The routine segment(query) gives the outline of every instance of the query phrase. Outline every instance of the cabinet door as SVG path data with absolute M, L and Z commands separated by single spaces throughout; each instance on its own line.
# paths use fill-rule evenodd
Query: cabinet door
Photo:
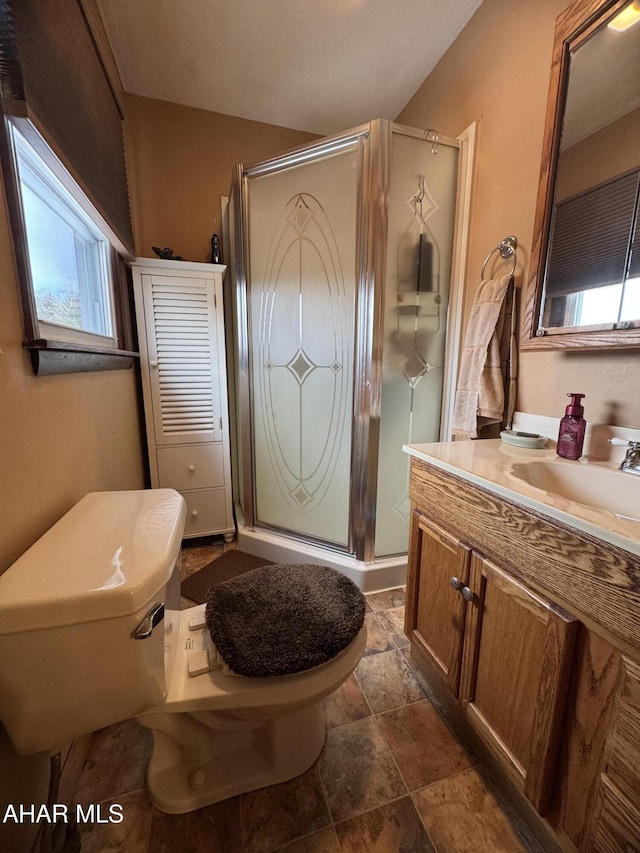
M 546 810 L 553 781 L 553 767 L 557 750 L 577 626 L 575 619 L 541 598 L 488 560 L 474 554 L 471 562 L 464 644 L 460 701 L 471 723 L 517 784 L 541 814 Z
M 594 838 L 589 849 L 593 853 L 620 853 L 624 851 L 631 853 L 640 850 L 640 811 L 612 783 L 607 775 L 603 774 L 601 778 L 600 794 L 602 801 L 595 828 Z
M 640 788 L 638 782 L 640 763 L 640 665 L 623 655 L 622 660 L 622 680 L 615 712 L 606 747 L 606 760 L 599 787 L 600 808 L 596 809 L 597 817 L 594 825 L 595 835 L 591 849 L 600 853 L 614 853 L 618 851 L 640 851 Z
M 622 684 L 619 695 L 616 710 L 607 743 L 606 772 L 612 781 L 634 805 L 636 811 L 640 812 L 640 788 L 638 784 L 638 778 L 640 770 L 640 665 L 623 655 L 622 660 Z M 640 823 L 638 827 L 640 833 Z
M 455 538 L 430 522 L 418 512 L 414 512 L 412 523 L 409 571 L 405 617 L 405 632 L 434 667 L 452 692 L 457 695 L 460 676 L 465 603 L 460 591 L 467 584 L 469 575 L 470 549 Z
M 142 274 L 142 284 L 148 357 L 149 381 L 151 392 L 155 441 L 156 445 L 182 444 L 222 440 L 222 415 L 220 402 L 218 344 L 220 316 L 222 304 L 219 277 L 163 272 Z

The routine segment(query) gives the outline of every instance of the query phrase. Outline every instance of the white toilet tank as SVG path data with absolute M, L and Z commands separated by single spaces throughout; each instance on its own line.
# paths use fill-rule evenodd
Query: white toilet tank
M 133 716 L 161 702 L 166 692 L 164 666 L 164 626 L 161 606 L 148 621 L 157 625 L 145 640 L 133 637 L 154 606 L 166 603 L 166 592 L 180 553 L 186 510 L 183 497 L 172 489 L 138 491 L 92 493 L 85 496 L 0 577 L 0 719 L 18 752 L 29 753 L 62 746 L 76 737 Z

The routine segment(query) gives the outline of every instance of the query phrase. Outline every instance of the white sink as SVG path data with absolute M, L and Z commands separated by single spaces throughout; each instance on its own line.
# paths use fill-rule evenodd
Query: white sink
M 533 487 L 572 502 L 610 512 L 622 518 L 640 521 L 640 475 L 613 469 L 575 462 L 565 463 L 559 460 L 552 461 L 534 461 L 512 464 L 511 472 L 515 477 Z

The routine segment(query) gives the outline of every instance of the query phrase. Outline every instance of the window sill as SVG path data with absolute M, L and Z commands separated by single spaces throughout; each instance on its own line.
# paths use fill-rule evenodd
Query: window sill
M 101 371 L 130 369 L 133 365 L 135 359 L 139 359 L 139 353 L 127 351 L 46 339 L 25 341 L 24 345 L 30 352 L 33 369 L 36 375 L 48 375 L 68 373 Z

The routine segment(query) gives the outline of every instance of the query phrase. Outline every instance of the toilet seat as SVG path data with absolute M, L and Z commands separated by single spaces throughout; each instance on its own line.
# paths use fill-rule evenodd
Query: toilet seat
M 203 646 L 208 636 L 207 628 L 192 630 L 189 625 L 190 620 L 204 612 L 205 604 L 179 611 L 167 611 L 165 618 L 165 651 L 167 682 L 167 693 L 164 701 L 146 713 L 191 713 L 206 710 L 268 709 L 278 707 L 299 707 L 312 701 L 318 701 L 339 687 L 361 658 L 366 642 L 366 630 L 364 626 L 351 644 L 332 660 L 311 670 L 292 675 L 258 678 L 223 674 L 221 669 L 211 670 L 196 676 L 189 676 L 188 669 L 189 654 Z

